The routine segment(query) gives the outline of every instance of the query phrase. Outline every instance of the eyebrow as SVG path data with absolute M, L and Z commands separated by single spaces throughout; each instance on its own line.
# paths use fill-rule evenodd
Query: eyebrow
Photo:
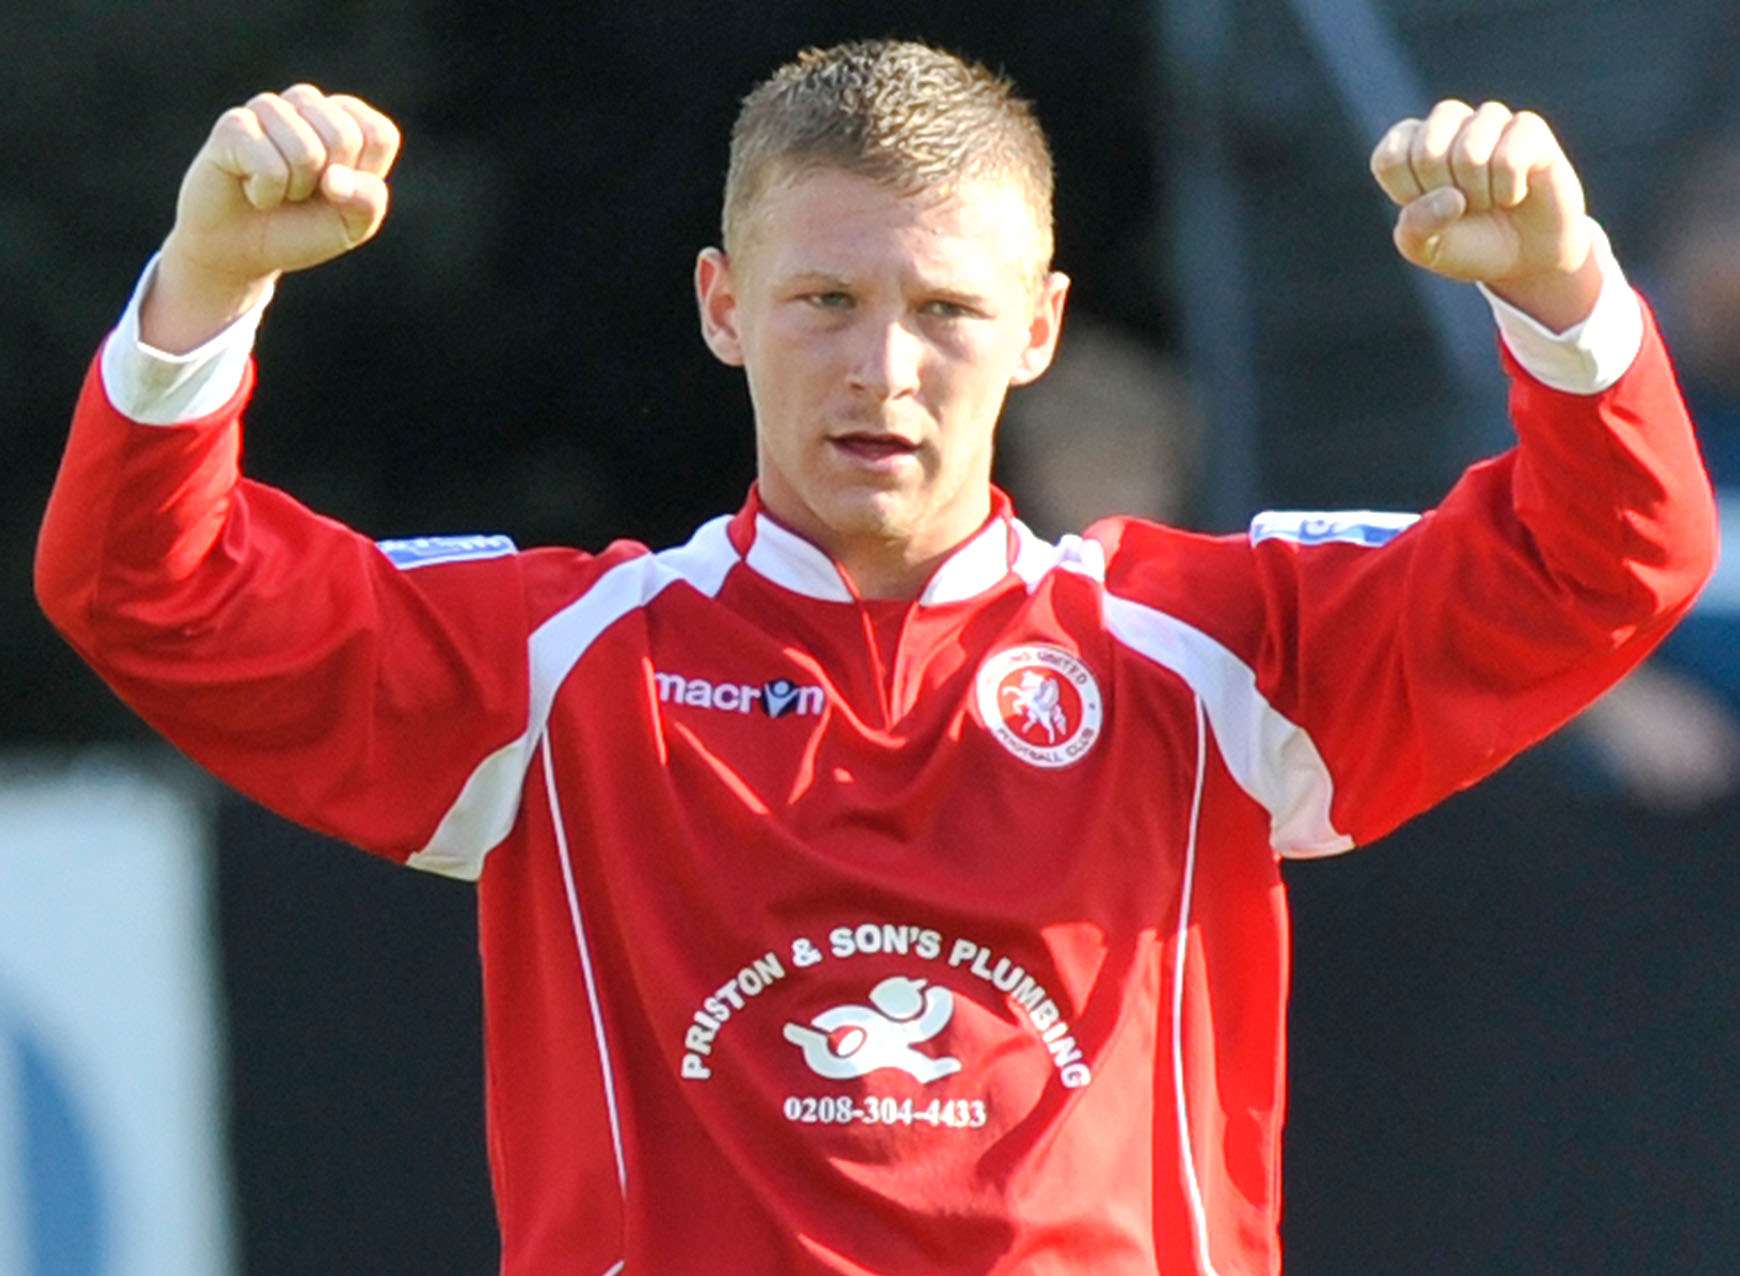
M 832 272 L 821 270 L 798 270 L 778 280 L 777 286 L 782 289 L 798 287 L 818 287 L 833 290 L 851 290 L 857 286 L 851 280 Z M 973 288 L 943 283 L 929 283 L 921 279 L 918 283 L 918 291 L 939 299 L 974 306 L 984 306 L 990 303 L 990 295 Z
M 779 287 L 786 288 L 805 285 L 844 289 L 853 286 L 849 280 L 830 272 L 815 270 L 799 270 L 779 278 L 777 282 Z

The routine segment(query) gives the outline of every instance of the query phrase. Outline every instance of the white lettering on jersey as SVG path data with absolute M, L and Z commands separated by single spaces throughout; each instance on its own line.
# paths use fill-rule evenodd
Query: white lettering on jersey
M 1280 539 L 1303 545 L 1339 542 L 1372 547 L 1381 546 L 1420 519 L 1418 514 L 1367 510 L 1343 511 L 1266 511 L 1258 514 L 1250 523 L 1249 538 L 1253 545 L 1268 539 Z
M 824 691 L 819 686 L 795 684 L 782 677 L 759 685 L 731 682 L 718 682 L 672 673 L 654 672 L 659 700 L 664 703 L 748 714 L 758 705 L 766 716 L 776 718 L 788 716 L 815 716 L 821 714 L 825 701 Z
M 783 1022 L 778 1035 L 799 1050 L 809 1072 L 831 1081 L 854 1081 L 886 1069 L 902 1072 L 925 1085 L 965 1070 L 965 1063 L 953 1054 L 929 1053 L 917 1048 L 938 1038 L 951 1024 L 960 992 L 941 985 L 937 977 L 952 977 L 958 988 L 968 975 L 990 986 L 1026 1022 L 1045 1051 L 1061 1085 L 1070 1090 L 1090 1085 L 1094 1075 L 1062 1007 L 1043 983 L 1016 960 L 974 940 L 920 924 L 866 921 L 832 927 L 820 942 L 802 934 L 788 937 L 789 965 L 776 948 L 753 961 L 701 999 L 684 1031 L 680 1076 L 705 1083 L 715 1075 L 717 1041 L 724 1027 L 765 991 L 794 973 L 800 983 L 852 959 L 898 957 L 931 965 L 925 977 L 895 975 L 882 978 L 869 991 L 866 1005 L 853 1001 L 832 1005 L 802 1022 Z M 872 1100 L 838 1096 L 794 1096 L 787 1100 L 789 1119 L 830 1123 L 928 1124 L 935 1128 L 978 1128 L 984 1120 L 954 1121 L 945 1111 L 902 1107 L 894 1114 L 868 1106 Z M 833 1116 L 806 1115 L 818 1103 L 826 1103 Z
M 860 1078 L 887 1067 L 903 1071 L 924 1085 L 959 1072 L 963 1064 L 955 1056 L 929 1056 L 914 1048 L 941 1033 L 953 1016 L 954 1000 L 951 992 L 905 976 L 892 976 L 879 982 L 869 993 L 870 1006 L 847 1003 L 816 1014 L 807 1026 L 788 1022 L 782 1031 L 786 1040 L 802 1049 L 805 1062 L 816 1075 L 835 1080 Z
M 924 960 L 935 960 L 941 952 L 941 933 L 933 929 L 907 925 L 864 923 L 854 927 L 841 926 L 829 932 L 829 952 L 836 958 L 847 958 L 855 955 L 887 953 L 904 956 L 915 953 Z
M 509 537 L 502 535 L 462 535 L 458 536 L 433 536 L 377 541 L 377 548 L 402 571 L 442 563 L 479 560 L 507 556 L 516 552 L 516 546 Z
M 968 938 L 956 938 L 951 946 L 947 963 L 952 967 L 965 967 L 974 975 L 1001 991 L 1024 1012 L 1046 1046 L 1058 1071 L 1061 1084 L 1070 1089 L 1080 1088 L 1092 1081 L 1092 1074 L 1055 1000 L 1026 970 L 1006 956 L 994 957 L 990 949 Z
M 770 951 L 740 970 L 703 1001 L 701 1009 L 696 1011 L 684 1037 L 685 1052 L 681 1064 L 681 1075 L 687 1079 L 704 1080 L 710 1078 L 711 1072 L 705 1062 L 721 1029 L 734 1013 L 744 1009 L 749 999 L 758 996 L 770 986 L 786 977 L 787 972 L 777 953 Z

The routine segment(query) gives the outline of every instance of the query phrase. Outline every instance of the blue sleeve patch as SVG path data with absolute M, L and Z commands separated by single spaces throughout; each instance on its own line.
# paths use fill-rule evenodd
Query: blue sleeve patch
M 1418 514 L 1363 510 L 1344 511 L 1268 511 L 1258 514 L 1250 524 L 1249 537 L 1253 545 L 1267 539 L 1280 539 L 1303 545 L 1340 542 L 1372 547 L 1381 546 L 1420 519 Z
M 409 570 L 434 564 L 478 560 L 507 556 L 517 551 L 514 542 L 506 535 L 464 535 L 419 537 L 378 541 L 377 546 L 383 554 L 401 570 Z

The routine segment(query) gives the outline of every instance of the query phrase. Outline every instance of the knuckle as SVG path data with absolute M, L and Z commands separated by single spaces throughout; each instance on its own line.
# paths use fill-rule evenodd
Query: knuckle
M 1524 111 L 1517 114 L 1513 120 L 1513 124 L 1521 134 L 1535 144 L 1550 143 L 1554 137 L 1551 127 L 1543 117 L 1532 111 Z
M 257 135 L 260 127 L 258 118 L 250 108 L 243 106 L 236 106 L 228 109 L 218 116 L 212 130 L 214 136 L 237 134 L 248 136 Z
M 365 136 L 362 127 L 356 119 L 342 110 L 334 109 L 327 113 L 325 117 L 336 132 L 348 143 L 354 145 L 360 144 Z
M 354 132 L 347 132 L 346 125 L 348 121 L 344 120 L 341 113 L 321 109 L 316 105 L 302 110 L 302 118 L 326 146 L 343 145 L 348 137 L 354 137 Z
M 293 141 L 282 143 L 280 148 L 291 173 L 300 178 L 316 176 L 324 166 L 326 159 L 324 147 L 298 134 Z
M 1459 138 L 1451 150 L 1450 161 L 1453 168 L 1461 173 L 1478 174 L 1488 166 L 1491 155 L 1490 145 L 1485 138 L 1466 135 Z
M 397 147 L 399 136 L 397 128 L 387 116 L 354 95 L 333 95 L 329 100 L 340 108 L 343 115 L 358 131 L 367 144 L 373 147 Z

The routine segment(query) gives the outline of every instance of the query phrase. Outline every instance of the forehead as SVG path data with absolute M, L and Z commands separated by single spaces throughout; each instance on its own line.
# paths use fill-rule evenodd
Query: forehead
M 844 279 L 896 270 L 919 278 L 943 278 L 987 289 L 1003 281 L 1023 285 L 1044 267 L 1041 231 L 1031 204 L 1015 181 L 990 178 L 974 179 L 948 189 L 928 188 L 907 194 L 869 177 L 833 167 L 799 173 L 771 184 L 754 204 L 742 253 L 753 259 L 753 271 L 774 280 L 800 274 L 832 275 Z

